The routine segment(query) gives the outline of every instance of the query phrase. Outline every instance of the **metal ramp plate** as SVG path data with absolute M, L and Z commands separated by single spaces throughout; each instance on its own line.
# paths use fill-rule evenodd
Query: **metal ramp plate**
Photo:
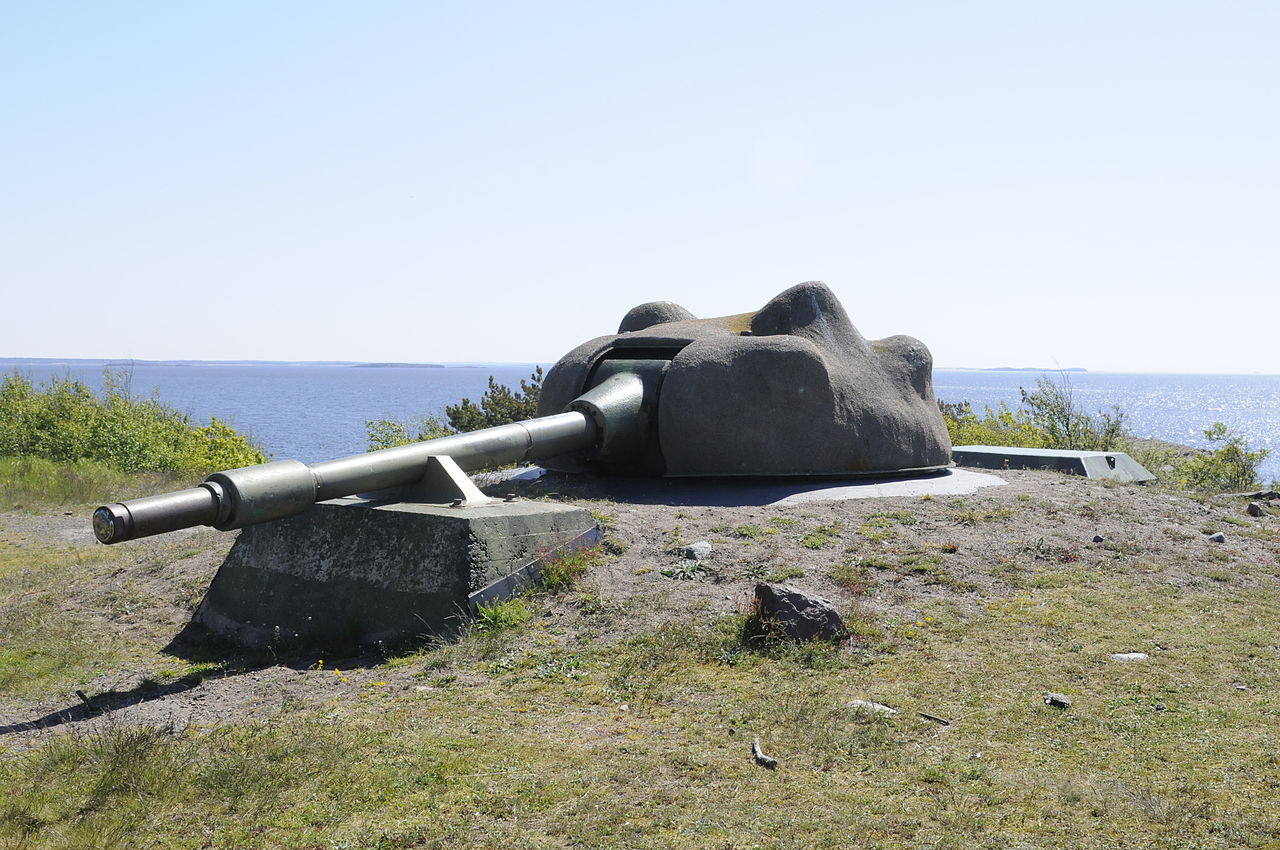
M 1046 469 L 1098 479 L 1107 479 L 1129 483 L 1144 483 L 1156 480 L 1156 476 L 1124 452 L 1082 451 L 978 445 L 953 446 L 952 455 L 957 466 L 993 469 Z

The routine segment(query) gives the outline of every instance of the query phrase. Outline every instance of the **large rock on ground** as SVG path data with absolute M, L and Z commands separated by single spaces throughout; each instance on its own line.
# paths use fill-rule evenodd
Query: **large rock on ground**
M 773 630 L 795 640 L 805 641 L 818 640 L 840 640 L 848 636 L 848 632 L 838 611 L 828 600 L 808 594 L 792 586 L 766 583 L 759 583 L 755 589 L 757 614 Z
M 859 333 L 830 289 L 820 282 L 806 282 L 786 290 L 755 313 L 696 320 L 686 309 L 665 301 L 634 307 L 623 320 L 619 333 L 596 338 L 567 353 L 549 372 L 542 387 L 539 415 L 559 413 L 590 385 L 594 367 L 607 358 L 669 359 L 657 399 L 657 433 L 654 448 L 642 461 L 603 471 L 680 476 L 877 474 L 944 467 L 950 463 L 950 442 L 931 387 L 932 356 L 920 341 L 903 335 L 870 342 Z M 593 462 L 567 456 L 546 461 L 546 466 L 564 471 L 586 471 Z

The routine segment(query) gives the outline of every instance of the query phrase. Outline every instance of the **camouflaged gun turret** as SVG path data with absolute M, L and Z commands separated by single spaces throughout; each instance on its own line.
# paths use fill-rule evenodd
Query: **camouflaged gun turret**
M 200 524 L 228 530 L 300 514 L 317 501 L 414 484 L 425 475 L 432 458 L 446 458 L 462 472 L 534 460 L 556 471 L 657 477 L 786 476 L 845 477 L 936 472 L 951 463 L 951 446 L 931 388 L 932 356 L 920 341 L 904 335 L 869 341 L 858 332 L 830 289 L 813 281 L 790 288 L 753 313 L 701 320 L 671 301 L 643 304 L 626 313 L 617 333 L 592 339 L 565 355 L 546 375 L 535 419 L 309 465 L 291 459 L 216 473 L 196 488 L 99 507 L 92 518 L 98 540 L 114 543 Z

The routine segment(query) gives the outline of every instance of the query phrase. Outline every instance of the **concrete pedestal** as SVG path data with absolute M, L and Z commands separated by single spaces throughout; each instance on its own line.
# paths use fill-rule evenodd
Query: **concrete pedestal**
M 1157 480 L 1156 476 L 1124 452 L 1083 451 L 976 445 L 953 446 L 952 453 L 954 462 L 959 466 L 995 469 L 1037 469 L 1052 470 L 1097 479 L 1107 479 L 1127 483 L 1145 483 Z
M 385 647 L 452 631 L 465 620 L 475 602 L 508 596 L 536 577 L 542 555 L 597 542 L 599 533 L 590 514 L 582 508 L 542 502 L 521 502 L 453 507 L 351 498 L 320 502 L 302 515 L 243 529 L 196 613 L 194 622 L 245 646 L 302 649 L 354 650 L 382 643 Z

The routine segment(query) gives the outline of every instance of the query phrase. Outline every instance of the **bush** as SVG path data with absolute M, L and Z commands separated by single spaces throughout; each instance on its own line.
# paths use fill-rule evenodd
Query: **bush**
M 1203 432 L 1205 437 L 1217 446 L 1209 451 L 1195 454 L 1187 458 L 1180 458 L 1173 465 L 1173 473 L 1170 477 L 1182 488 L 1201 491 L 1238 492 L 1260 486 L 1257 476 L 1259 466 L 1269 453 L 1265 448 L 1250 452 L 1243 437 L 1231 433 L 1224 423 L 1218 422 Z
M 487 390 L 478 406 L 468 398 L 464 398 L 456 405 L 446 406 L 445 411 L 451 428 L 459 432 L 467 432 L 529 419 L 536 417 L 544 371 L 539 365 L 531 375 L 529 380 L 521 380 L 519 392 L 497 383 L 493 377 L 489 377 Z
M 1047 446 L 1047 436 L 1031 422 L 1029 415 L 1023 409 L 1012 410 L 1002 401 L 997 411 L 988 406 L 981 418 L 976 415 L 968 402 L 950 403 L 940 401 L 939 405 L 953 445 L 992 445 L 1042 448 Z
M 374 451 L 450 435 L 457 432 L 438 417 L 425 417 L 412 426 L 405 423 L 388 419 L 366 420 L 368 451 Z
M 1123 451 L 1133 440 L 1127 426 L 1127 416 L 1118 407 L 1109 412 L 1099 412 L 1096 416 L 1084 413 L 1075 402 L 1073 392 L 1068 379 L 1064 374 L 1059 383 L 1042 376 L 1036 379 L 1036 389 L 1030 392 L 1020 388 L 1023 406 L 1027 409 L 1030 422 L 1046 438 L 1048 448 L 1092 451 Z
M 366 420 L 368 451 L 372 451 L 530 419 L 536 417 L 544 371 L 539 365 L 527 380 L 521 380 L 519 392 L 497 382 L 492 375 L 488 380 L 488 388 L 478 404 L 465 397 L 455 405 L 446 405 L 445 412 L 447 422 L 436 416 L 425 417 L 412 425 L 389 419 Z
M 201 475 L 215 470 L 262 463 L 267 458 L 249 439 L 215 416 L 205 427 L 192 423 L 191 418 L 154 398 L 136 398 L 127 391 L 127 373 L 106 369 L 102 396 L 83 383 L 69 378 L 56 378 L 38 388 L 16 371 L 0 380 L 0 456 L 31 457 L 69 464 L 90 460 L 124 472 L 168 472 L 180 475 Z
M 968 402 L 950 403 L 938 401 L 953 445 L 984 445 L 1101 451 L 1124 451 L 1133 442 L 1125 414 L 1118 409 L 1093 415 L 1085 413 L 1075 401 L 1069 381 L 1064 375 L 1059 384 L 1046 377 L 1037 377 L 1035 390 L 1020 389 L 1021 403 L 1015 411 L 1002 402 L 997 410 L 987 407 L 982 417 L 977 416 Z
M 1083 412 L 1075 401 L 1069 382 L 1064 375 L 1059 384 L 1046 377 L 1037 378 L 1035 390 L 1021 389 L 1021 403 L 1015 411 L 1002 402 L 998 410 L 986 406 L 984 416 L 977 416 L 968 402 L 954 403 L 938 402 L 953 445 L 988 445 L 1097 451 L 1122 451 L 1132 454 L 1136 460 L 1159 477 L 1162 484 L 1177 489 L 1204 492 L 1241 491 L 1259 486 L 1258 468 L 1269 452 L 1265 449 L 1251 451 L 1241 436 L 1232 434 L 1224 423 L 1216 423 L 1203 433 L 1216 448 L 1182 454 L 1173 448 L 1138 447 L 1123 411 L 1117 408 L 1093 415 Z

